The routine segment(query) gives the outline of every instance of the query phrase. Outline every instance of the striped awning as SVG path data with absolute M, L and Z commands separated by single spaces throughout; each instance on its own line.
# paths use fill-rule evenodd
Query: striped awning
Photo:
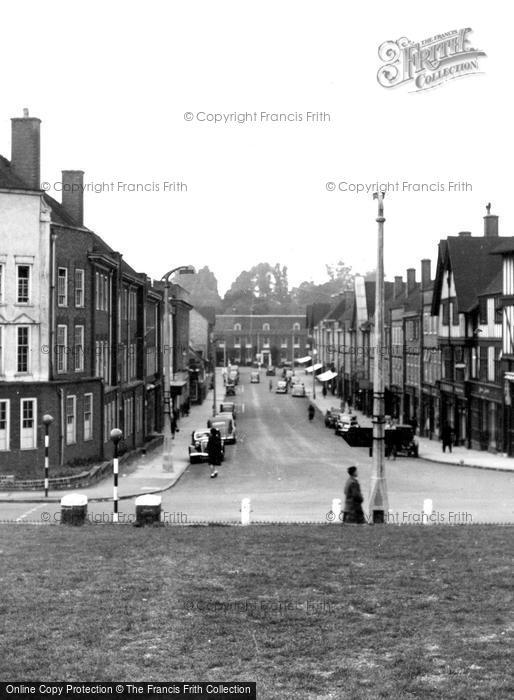
M 317 371 L 323 367 L 322 363 L 318 363 L 313 366 L 307 368 L 306 371 L 308 373 L 312 373 L 313 371 Z

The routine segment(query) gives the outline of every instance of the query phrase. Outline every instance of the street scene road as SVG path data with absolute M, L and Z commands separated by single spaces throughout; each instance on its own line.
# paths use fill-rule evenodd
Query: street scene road
M 353 448 L 324 425 L 322 414 L 318 411 L 313 421 L 307 420 L 310 400 L 310 378 L 305 377 L 308 396 L 304 398 L 274 393 L 279 376 L 268 378 L 262 369 L 260 383 L 250 384 L 250 369 L 242 369 L 235 402 L 237 407 L 237 444 L 226 446 L 226 458 L 218 470 L 218 478 L 212 480 L 206 463 L 188 465 L 187 446 L 193 429 L 203 428 L 212 412 L 212 393 L 201 407 L 194 407 L 189 418 L 181 420 L 181 428 L 174 445 L 174 460 L 176 472 L 184 472 L 174 486 L 161 493 L 163 518 L 168 524 L 241 521 L 241 500 L 248 497 L 251 502 L 251 520 L 266 522 L 328 522 L 333 499 L 344 499 L 343 491 L 349 465 L 357 465 L 367 510 L 372 461 L 366 448 Z M 422 521 L 423 505 L 426 498 L 432 501 L 432 523 L 469 524 L 483 522 L 513 523 L 514 519 L 513 499 L 514 473 L 441 464 L 414 458 L 399 457 L 395 460 L 386 460 L 390 523 L 408 524 Z M 47 503 L 0 503 L 0 519 L 24 522 L 57 522 L 61 509 L 58 499 L 65 492 L 53 492 L 54 501 Z M 140 493 L 156 491 L 170 479 L 162 472 L 162 456 L 158 451 L 143 462 L 120 470 L 120 483 L 134 483 Z M 93 495 L 106 500 L 89 500 L 88 516 L 98 522 L 109 522 L 112 512 L 112 481 L 107 478 L 95 488 Z M 135 504 L 133 498 L 119 501 L 120 522 L 134 520 Z M 223 399 L 223 380 L 218 367 L 216 404 Z M 297 374 L 304 376 L 304 370 L 296 369 Z M 269 388 L 270 378 L 273 383 L 273 392 Z

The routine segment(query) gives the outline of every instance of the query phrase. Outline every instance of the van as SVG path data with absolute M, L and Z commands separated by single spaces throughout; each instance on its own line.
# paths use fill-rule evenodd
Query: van
M 250 383 L 260 383 L 260 372 L 258 371 L 251 371 L 250 379 Z
M 209 428 L 214 427 L 220 431 L 222 441 L 226 444 L 236 444 L 236 434 L 235 423 L 233 417 L 230 413 L 220 413 L 208 420 L 207 425 Z

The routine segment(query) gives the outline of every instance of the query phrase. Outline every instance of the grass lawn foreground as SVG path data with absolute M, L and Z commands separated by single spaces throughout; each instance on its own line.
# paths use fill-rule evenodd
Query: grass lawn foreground
M 0 527 L 1 617 L 0 681 L 257 681 L 258 698 L 513 698 L 513 528 L 498 526 L 416 526 L 258 525 L 246 527 L 133 527 L 126 525 L 90 525 L 79 528 L 60 526 L 4 525 Z

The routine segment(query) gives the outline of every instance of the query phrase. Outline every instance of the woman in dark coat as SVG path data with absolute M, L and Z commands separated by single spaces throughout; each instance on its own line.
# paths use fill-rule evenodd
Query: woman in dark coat
M 208 459 L 211 470 L 211 478 L 217 477 L 217 472 L 216 467 L 221 465 L 222 457 L 222 449 L 221 434 L 216 428 L 212 427 L 210 431 L 210 435 L 208 440 L 207 447 Z
M 357 478 L 357 468 L 354 466 L 348 468 L 349 477 L 344 487 L 345 499 L 343 522 L 361 524 L 365 523 L 365 518 L 362 507 L 363 498 L 362 496 L 359 482 Z

